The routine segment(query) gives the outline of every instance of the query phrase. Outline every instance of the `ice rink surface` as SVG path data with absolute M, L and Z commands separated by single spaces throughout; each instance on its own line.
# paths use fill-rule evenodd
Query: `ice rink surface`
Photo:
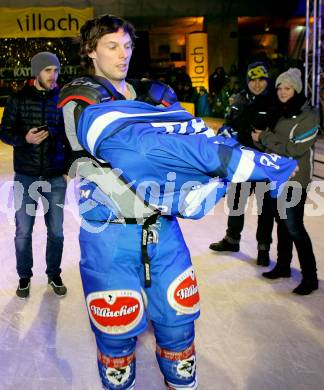
M 265 268 L 256 266 L 256 247 L 255 234 L 257 217 L 253 211 L 251 196 L 241 243 L 241 251 L 237 253 L 214 253 L 208 249 L 210 243 L 222 239 L 226 229 L 227 218 L 223 200 L 218 204 L 210 215 L 199 221 L 181 220 L 181 224 L 195 267 L 200 288 L 201 304 L 201 317 L 196 323 L 196 344 L 200 390 L 324 390 L 324 234 L 324 185 L 318 190 L 319 202 L 309 202 L 311 214 L 305 217 L 305 224 L 312 239 L 318 266 L 320 282 L 320 289 L 307 297 L 297 296 L 290 292 L 301 281 L 297 257 L 294 253 L 292 278 L 270 281 L 260 277 Z M 96 348 L 93 335 L 90 330 L 78 269 L 79 253 L 78 234 L 79 224 L 77 207 L 73 201 L 73 181 L 69 184 L 64 226 L 65 238 L 62 266 L 63 270 L 62 277 L 68 288 L 68 295 L 60 300 L 47 287 L 47 278 L 45 274 L 45 256 L 46 230 L 42 216 L 37 217 L 33 236 L 34 266 L 30 299 L 23 301 L 15 296 L 18 280 L 15 267 L 14 232 L 14 214 L 10 188 L 12 177 L 11 148 L 0 143 L 0 383 L 0 390 L 101 390 L 96 364 Z M 149 330 L 138 338 L 137 355 L 137 390 L 160 390 L 165 389 L 155 358 L 153 333 Z M 276 258 L 276 232 L 271 250 L 272 267 Z

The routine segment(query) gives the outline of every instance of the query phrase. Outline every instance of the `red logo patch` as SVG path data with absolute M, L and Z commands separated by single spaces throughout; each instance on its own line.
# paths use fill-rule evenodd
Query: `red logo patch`
M 171 284 L 168 289 L 168 300 L 171 306 L 180 313 L 187 314 L 192 314 L 198 312 L 200 308 L 199 301 L 199 293 L 196 279 L 193 267 L 190 267 L 175 279 Z
M 141 319 L 143 315 L 143 302 L 140 294 L 135 291 L 129 290 L 114 290 L 110 291 L 103 291 L 91 293 L 87 297 L 87 306 L 90 317 L 95 326 L 105 333 L 114 334 L 118 334 L 125 333 L 135 327 Z

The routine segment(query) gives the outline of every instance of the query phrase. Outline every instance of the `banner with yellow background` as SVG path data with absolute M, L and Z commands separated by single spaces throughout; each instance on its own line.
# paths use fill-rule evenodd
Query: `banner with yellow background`
M 198 88 L 203 87 L 208 91 L 209 88 L 208 83 L 208 38 L 207 33 L 203 32 L 194 32 L 187 35 L 186 54 L 187 72 L 191 78 L 193 86 Z
M 16 9 L 14 8 L 0 8 L 0 38 L 40 38 L 44 37 L 52 38 L 73 37 L 78 35 L 80 28 L 85 21 L 93 17 L 93 8 L 91 7 L 81 9 L 65 7 L 33 7 L 31 8 Z

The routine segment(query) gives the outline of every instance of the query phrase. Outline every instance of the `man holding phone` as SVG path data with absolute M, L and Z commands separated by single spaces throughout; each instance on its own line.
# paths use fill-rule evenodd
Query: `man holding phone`
M 0 139 L 4 142 L 13 146 L 15 179 L 14 188 L 16 230 L 15 243 L 17 266 L 17 271 L 19 278 L 19 283 L 16 293 L 18 297 L 23 299 L 28 297 L 30 292 L 30 280 L 33 274 L 32 233 L 39 198 L 43 203 L 45 223 L 47 228 L 46 265 L 46 272 L 48 279 L 48 284 L 57 296 L 64 296 L 67 290 L 61 279 L 61 264 L 63 245 L 63 210 L 66 188 L 66 182 L 63 176 L 67 171 L 68 151 L 61 109 L 57 108 L 59 89 L 57 83 L 60 67 L 60 62 L 55 54 L 48 52 L 38 52 L 31 60 L 31 70 L 34 80 L 27 82 L 21 90 L 9 97 L 4 110 L 0 131 Z

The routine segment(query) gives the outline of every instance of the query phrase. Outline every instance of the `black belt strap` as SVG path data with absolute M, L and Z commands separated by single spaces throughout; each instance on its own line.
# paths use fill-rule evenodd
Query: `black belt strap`
M 144 268 L 144 275 L 145 287 L 151 287 L 152 280 L 151 279 L 150 265 L 150 261 L 147 248 L 149 237 L 149 231 L 150 225 L 151 225 L 155 224 L 159 215 L 160 214 L 154 214 L 147 218 L 143 224 L 142 229 L 142 239 L 141 244 L 142 256 L 142 260 Z
M 142 261 L 144 268 L 144 279 L 145 287 L 151 287 L 152 280 L 151 279 L 150 265 L 150 261 L 148 253 L 148 248 L 147 248 L 149 240 L 149 229 L 151 225 L 155 224 L 157 220 L 160 215 L 159 213 L 155 213 L 148 217 L 147 219 L 143 220 L 142 229 L 141 249 L 142 257 Z M 135 218 L 122 218 L 120 219 L 110 220 L 109 223 L 123 224 L 139 224 L 139 220 Z

